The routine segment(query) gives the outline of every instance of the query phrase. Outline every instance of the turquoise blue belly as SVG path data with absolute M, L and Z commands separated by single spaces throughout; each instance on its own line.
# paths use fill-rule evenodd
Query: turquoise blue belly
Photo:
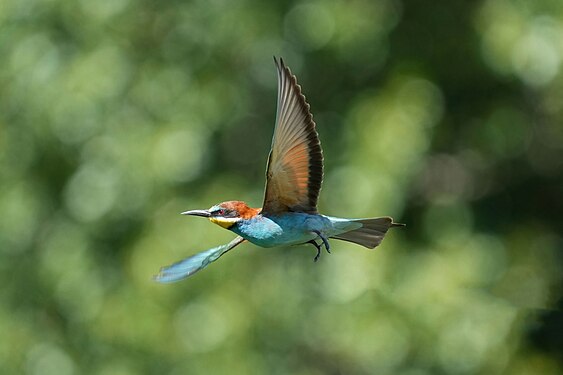
M 332 221 L 321 215 L 312 215 L 301 213 L 288 213 L 283 215 L 266 217 L 259 215 L 249 220 L 241 221 L 231 228 L 231 230 L 251 242 L 262 247 L 269 247 L 298 244 L 304 243 L 317 237 L 317 235 L 312 231 L 317 230 L 330 235 L 333 231 Z

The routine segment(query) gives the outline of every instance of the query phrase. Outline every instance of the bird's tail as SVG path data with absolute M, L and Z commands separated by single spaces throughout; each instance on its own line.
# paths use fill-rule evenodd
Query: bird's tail
M 394 223 L 392 217 L 380 217 L 378 218 L 350 220 L 356 223 L 361 223 L 362 227 L 331 237 L 337 239 L 355 243 L 371 249 L 379 245 L 390 227 L 406 226 L 404 225 L 406 224 Z

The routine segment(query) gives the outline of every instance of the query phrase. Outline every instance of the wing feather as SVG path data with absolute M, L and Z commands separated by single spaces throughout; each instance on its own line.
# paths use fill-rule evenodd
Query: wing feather
M 279 62 L 274 58 L 278 72 L 278 94 L 276 124 L 267 169 L 265 194 L 263 208 L 263 212 L 272 213 L 288 211 L 298 211 L 316 213 L 318 197 L 321 188 L 323 176 L 323 158 L 321 146 L 309 106 L 297 83 L 297 79 L 285 65 L 281 58 Z
M 204 268 L 230 250 L 246 240 L 238 235 L 234 240 L 227 244 L 223 245 L 201 252 L 168 266 L 161 268 L 159 274 L 154 277 L 154 280 L 161 283 L 170 283 L 179 281 L 192 275 Z

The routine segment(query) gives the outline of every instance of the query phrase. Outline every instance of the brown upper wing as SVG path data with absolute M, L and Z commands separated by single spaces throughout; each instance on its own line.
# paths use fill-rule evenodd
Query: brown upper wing
M 317 213 L 317 201 L 323 178 L 323 158 L 321 146 L 309 106 L 297 82 L 296 78 L 284 64 L 281 58 L 279 62 L 274 58 L 278 72 L 278 97 L 276 122 L 272 144 L 267 167 L 265 196 L 262 212 L 274 213 L 287 211 Z

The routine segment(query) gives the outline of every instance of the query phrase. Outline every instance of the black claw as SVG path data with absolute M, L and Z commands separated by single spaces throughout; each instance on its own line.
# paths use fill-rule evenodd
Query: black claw
M 320 257 L 321 251 L 321 246 L 314 241 L 315 240 L 311 240 L 306 243 L 308 243 L 313 244 L 317 250 L 317 253 L 315 257 L 314 258 L 314 262 L 317 262 Z
M 323 242 L 325 246 L 325 248 L 327 252 L 327 253 L 331 254 L 330 247 L 328 240 L 327 240 L 323 238 Z
M 315 257 L 314 256 L 314 261 L 315 263 L 319 260 L 321 252 L 319 247 L 319 249 L 318 248 L 317 253 Z
M 320 238 L 322 241 L 324 245 L 326 250 L 330 253 L 330 246 L 328 241 L 327 238 L 322 235 L 320 231 L 314 231 Z
M 320 231 L 312 231 L 317 234 L 322 241 L 327 252 L 328 253 L 330 254 L 331 253 L 330 249 L 330 245 L 326 237 L 322 235 Z M 318 250 L 320 253 L 320 247 L 318 244 Z M 317 258 L 321 255 L 319 253 L 316 258 Z

